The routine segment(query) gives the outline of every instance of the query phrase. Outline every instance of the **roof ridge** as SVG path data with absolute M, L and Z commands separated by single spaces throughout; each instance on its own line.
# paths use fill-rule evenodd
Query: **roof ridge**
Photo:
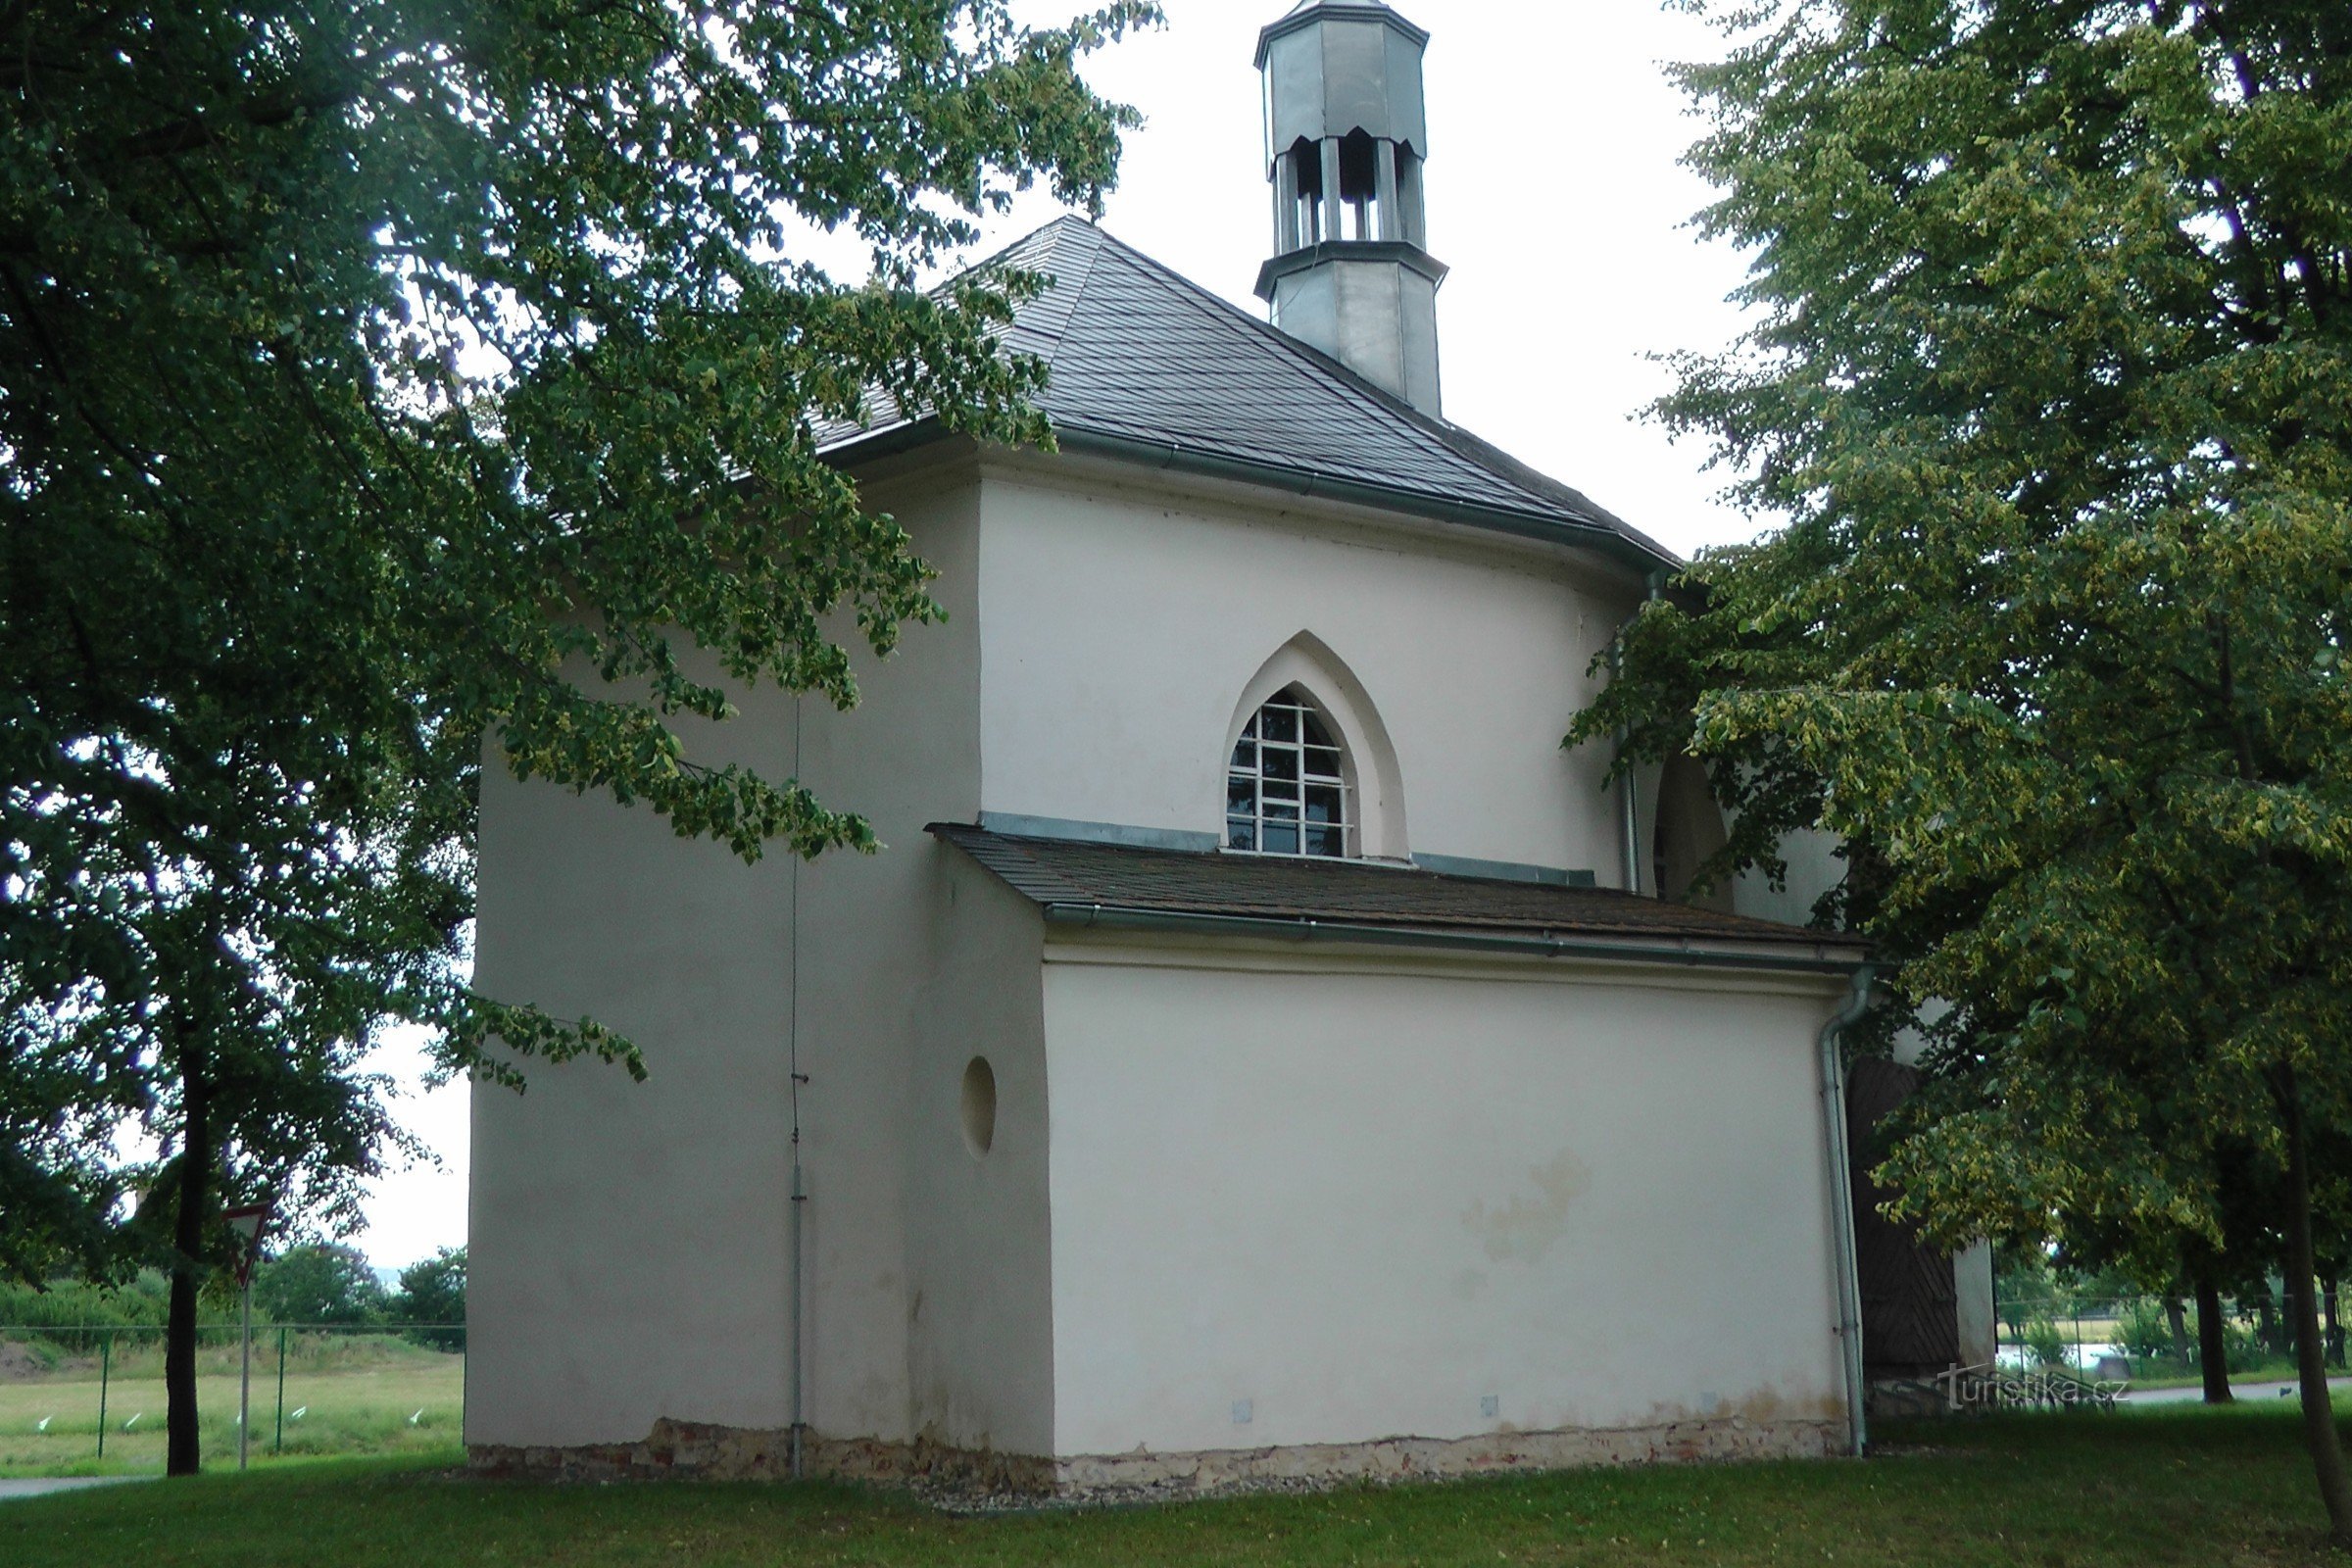
M 1299 363 L 1306 369 L 1351 393 L 1370 394 L 1380 411 L 1416 427 L 1423 415 L 1349 368 L 1256 317 L 1105 230 L 1102 235 L 1111 248 L 1149 272 L 1176 286 L 1177 293 L 1225 327 L 1268 344 Z
M 1428 415 L 1331 356 L 1262 320 L 1104 229 L 1095 229 L 1107 246 L 1157 276 L 1176 285 L 1181 295 L 1230 329 L 1238 328 L 1284 352 L 1305 368 L 1348 392 L 1371 399 L 1373 406 L 1396 420 L 1438 441 L 1457 456 L 1482 467 L 1547 512 L 1558 507 L 1562 498 L 1545 495 L 1524 482 L 1522 474 L 1544 478 L 1549 485 L 1576 497 L 1576 503 L 1592 519 L 1651 542 L 1570 487 L 1556 481 L 1450 422 Z M 1512 471 L 1502 471 L 1494 460 L 1500 457 Z M 1482 450 L 1474 453 L 1461 450 L 1464 441 Z
M 1075 214 L 1064 214 L 1036 232 L 1040 235 L 1050 229 L 1060 229 L 1086 236 L 1089 242 L 1084 249 L 1083 262 L 1074 283 L 1059 272 L 1051 273 L 1053 287 L 1047 292 L 1063 297 L 1055 302 L 1060 315 L 1049 333 L 1040 333 L 1051 338 L 1051 349 L 1040 357 L 1050 369 L 1062 345 L 1091 280 L 1106 235 L 1099 226 Z
M 1050 368 L 1065 335 L 1104 236 L 1102 229 L 1076 213 L 1065 213 L 959 269 L 924 291 L 927 297 L 943 298 L 956 282 L 1000 269 L 1010 259 L 1055 230 L 1076 229 L 1096 241 L 1087 251 L 1078 284 L 1051 329 L 1029 325 L 1027 329 L 1051 342 L 1047 352 L 1037 355 Z M 913 424 L 932 416 L 937 412 L 928 406 L 909 412 L 879 387 L 866 388 L 867 416 L 858 421 L 858 436 L 872 434 L 881 423 Z M 991 340 L 1001 347 L 1024 327 L 1020 305 L 1015 305 L 1012 318 L 991 333 Z M 1064 281 L 1058 272 L 1044 271 L 1052 284 L 1036 298 L 1040 303 L 1061 293 Z M 879 404 L 891 418 L 877 421 L 870 416 Z M 1049 259 L 1054 247 L 1047 247 Z
M 1004 269 L 1024 251 L 1038 249 L 1046 266 L 1023 268 L 1048 277 L 1052 285 L 1032 300 L 1016 306 L 1014 318 L 999 335 L 1004 338 L 1024 330 L 1050 340 L 1053 350 L 1041 357 L 1049 363 L 1061 344 L 1105 235 L 1101 228 L 1076 213 L 1064 213 L 944 278 L 927 292 L 935 297 L 944 296 L 956 282 Z M 1086 236 L 1089 241 L 1074 289 L 1063 274 L 1049 266 L 1062 247 L 1062 235 L 1073 232 Z M 1059 312 L 1051 328 L 1021 319 L 1023 305 L 1045 305 Z

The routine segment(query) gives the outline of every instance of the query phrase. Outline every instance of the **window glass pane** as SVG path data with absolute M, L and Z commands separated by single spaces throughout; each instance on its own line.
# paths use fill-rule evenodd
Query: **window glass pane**
M 1344 757 L 1333 728 L 1302 690 L 1292 686 L 1273 697 L 1251 717 L 1235 746 L 1228 771 L 1228 847 L 1257 854 L 1344 858 L 1347 854 L 1347 802 L 1343 779 Z

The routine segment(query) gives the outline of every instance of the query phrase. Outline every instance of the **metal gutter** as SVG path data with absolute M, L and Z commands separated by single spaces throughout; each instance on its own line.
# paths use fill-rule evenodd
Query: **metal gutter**
M 1829 1168 L 1839 1318 L 1838 1329 L 1845 1388 L 1851 1454 L 1862 1458 L 1867 1451 L 1866 1392 L 1857 1250 L 1851 1185 L 1850 1134 L 1847 1121 L 1842 1034 L 1868 1011 L 1878 968 L 1867 962 L 1854 969 L 1848 999 L 1839 1012 L 1824 1024 L 1819 1036 L 1820 1071 L 1826 1152 Z
M 1603 939 L 1513 936 L 1468 931 L 1436 931 L 1302 918 L 1280 918 L 1165 910 L 1063 901 L 1040 901 L 1048 923 L 1093 929 L 1184 931 L 1200 934 L 1622 961 L 1707 968 L 1843 975 L 1868 967 L 1868 959 L 1833 959 L 1824 951 L 1812 956 L 1718 950 L 1691 946 L 1611 942 Z

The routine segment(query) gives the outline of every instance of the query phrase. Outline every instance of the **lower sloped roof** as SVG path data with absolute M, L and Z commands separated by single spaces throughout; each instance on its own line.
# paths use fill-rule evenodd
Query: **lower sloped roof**
M 1120 915 L 1194 917 L 1205 928 L 1228 921 L 1235 935 L 1293 934 L 1342 940 L 1374 933 L 1409 946 L 1414 937 L 1468 936 L 1558 951 L 1699 964 L 1764 958 L 1765 966 L 1836 970 L 1855 967 L 1864 950 L 1854 938 L 1724 913 L 1614 890 L 1463 876 L 1356 861 L 1195 852 L 1004 834 L 968 824 L 935 823 L 927 831 L 959 849 L 1049 913 L 1080 924 L 1118 924 Z

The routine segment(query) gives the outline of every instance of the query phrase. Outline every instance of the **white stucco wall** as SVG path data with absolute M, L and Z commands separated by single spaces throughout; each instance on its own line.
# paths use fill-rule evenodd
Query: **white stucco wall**
M 983 806 L 990 812 L 1196 833 L 1222 842 L 1226 750 L 1245 689 L 1264 664 L 1302 631 L 1321 641 L 1355 678 L 1394 741 L 1412 852 L 1592 871 L 1613 885 L 1622 859 L 1615 794 L 1600 787 L 1608 760 L 1595 748 L 1564 753 L 1558 743 L 1595 686 L 1586 668 L 1635 604 L 1639 590 L 1560 552 L 1468 529 L 1411 526 L 1261 497 L 1256 506 L 1207 499 L 1214 486 L 1153 492 L 1067 461 L 1054 467 L 991 466 L 984 485 L 981 573 Z
M 977 870 L 920 831 L 932 819 L 972 819 L 979 790 L 976 488 L 967 469 L 876 488 L 940 572 L 946 624 L 909 627 L 892 659 L 859 658 L 860 707 L 844 715 L 814 698 L 797 703 L 767 687 L 741 694 L 735 722 L 681 726 L 698 760 L 749 762 L 770 778 L 803 777 L 826 803 L 865 812 L 886 845 L 876 857 L 836 854 L 800 867 L 782 851 L 748 868 L 719 847 L 680 840 L 656 815 L 485 770 L 477 982 L 488 995 L 610 1023 L 643 1047 L 653 1078 L 641 1086 L 599 1064 L 530 1065 L 527 1095 L 476 1089 L 473 1131 L 467 1441 L 495 1445 L 580 1445 L 640 1440 L 658 1417 L 774 1430 L 790 1418 L 788 1042 L 799 1031 L 806 1188 L 807 1418 L 821 1435 L 906 1440 L 925 1430 L 1042 1439 L 1047 1428 L 1043 1066 L 1037 1032 L 1036 919 L 1001 890 L 973 890 Z M 977 1038 L 1001 1060 L 1007 1134 L 993 1164 L 977 1168 L 938 1109 Z
M 1841 1421 L 1828 1205 L 1812 1042 L 1836 999 L 1823 984 L 1617 973 L 1569 982 L 1562 968 L 1224 954 L 1067 943 L 1049 946 L 1045 997 L 1052 1082 L 1055 1444 L 1063 1455 L 1227 1448 L 1559 1428 L 1626 1428 L 1700 1414 Z
M 780 1025 L 791 1004 L 785 964 L 791 904 L 782 864 L 744 868 L 718 847 L 682 844 L 647 812 L 629 813 L 542 785 L 519 786 L 494 764 L 483 775 L 477 986 L 488 995 L 610 1024 L 644 1048 L 653 1077 L 642 1086 L 600 1062 L 525 1063 L 527 1093 L 474 1087 L 471 1144 L 466 1436 L 471 1443 L 574 1444 L 641 1438 L 658 1414 L 747 1425 L 772 1422 L 788 1396 L 780 1328 L 784 1312 L 785 1079 Z M 790 727 L 760 704 L 727 738 L 726 754 L 788 771 Z
M 661 1417 L 772 1431 L 790 1420 L 789 1043 L 799 1039 L 806 1174 L 806 1415 L 817 1435 L 1065 1454 L 1639 1424 L 1674 1414 L 1837 1415 L 1827 1227 L 1809 1050 L 1835 986 L 1620 977 L 1563 986 L 1557 967 L 1236 957 L 1100 964 L 1118 945 L 1046 947 L 1035 909 L 921 827 L 988 812 L 1221 835 L 1222 764 L 1250 682 L 1303 632 L 1361 697 L 1341 705 L 1393 745 L 1396 818 L 1414 853 L 1617 873 L 1620 816 L 1601 755 L 1557 746 L 1635 590 L 1556 552 L 1310 507 L 1296 511 L 1114 484 L 1082 466 L 938 466 L 874 487 L 937 567 L 946 624 L 910 627 L 891 661 L 859 660 L 864 701 L 852 714 L 753 690 L 733 724 L 684 726 L 694 756 L 792 776 L 875 821 L 884 852 L 746 866 L 640 810 L 486 775 L 477 981 L 488 994 L 612 1024 L 643 1045 L 655 1078 L 641 1087 L 602 1065 L 532 1066 L 528 1096 L 475 1095 L 468 1442 L 528 1446 L 630 1443 Z M 972 1054 L 988 1057 L 999 1089 L 996 1141 L 976 1157 L 960 1133 L 960 1077 Z
M 906 1090 L 908 1112 L 906 1147 L 909 1290 L 906 1312 L 910 1403 L 908 1434 L 968 1451 L 1050 1454 L 1053 1424 L 1049 1094 L 1042 1012 L 1042 922 L 1035 907 L 956 850 L 930 844 L 933 966 Z M 996 1089 L 994 1138 L 986 1152 L 974 1154 L 964 1137 L 961 1108 L 962 1076 L 974 1055 L 988 1061 Z

